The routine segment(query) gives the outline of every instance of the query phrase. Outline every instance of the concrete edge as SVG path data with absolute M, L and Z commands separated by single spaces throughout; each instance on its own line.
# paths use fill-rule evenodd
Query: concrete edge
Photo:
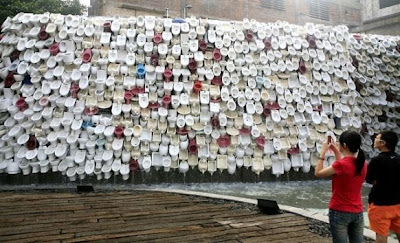
M 206 197 L 215 199 L 219 199 L 228 200 L 247 203 L 257 205 L 257 199 L 242 198 L 244 197 L 229 196 L 210 193 L 205 192 L 191 191 L 182 190 L 176 189 L 141 189 L 139 190 L 158 191 L 174 193 Z M 321 221 L 329 224 L 329 217 L 320 213 L 312 212 L 302 209 L 290 206 L 279 204 L 279 208 L 286 211 L 299 215 Z M 376 238 L 375 232 L 369 229 L 364 228 L 364 236 L 371 239 L 375 240 Z M 392 243 L 398 242 L 392 238 L 388 238 L 388 242 Z

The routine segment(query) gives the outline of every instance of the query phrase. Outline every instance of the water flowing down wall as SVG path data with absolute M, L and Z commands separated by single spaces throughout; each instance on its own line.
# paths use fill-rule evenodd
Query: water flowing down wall
M 286 22 L 264 23 L 246 19 L 241 22 L 227 22 L 193 18 L 181 19 L 162 19 L 150 16 L 126 18 L 88 17 L 52 14 L 37 15 L 22 13 L 3 22 L 0 38 L 0 112 L 0 173 L 19 174 L 29 177 L 40 174 L 59 173 L 71 181 L 91 177 L 100 180 L 119 177 L 126 181 L 137 173 L 142 174 L 157 170 L 165 174 L 178 172 L 193 174 L 210 173 L 217 177 L 222 174 L 218 170 L 233 176 L 243 170 L 261 174 L 308 173 L 315 164 L 322 143 L 328 134 L 337 139 L 343 130 L 352 129 L 363 133 L 363 148 L 369 157 L 374 156 L 371 137 L 383 128 L 400 132 L 398 121 L 400 109 L 399 94 L 399 37 L 350 34 L 346 26 L 328 26 L 309 24 L 302 26 L 291 25 Z M 328 154 L 324 165 L 332 163 L 335 158 Z

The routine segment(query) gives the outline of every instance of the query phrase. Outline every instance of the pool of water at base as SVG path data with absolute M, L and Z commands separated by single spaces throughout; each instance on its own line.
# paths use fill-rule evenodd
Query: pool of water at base
M 178 189 L 182 190 L 206 192 L 211 193 L 255 199 L 261 198 L 265 199 L 276 200 L 278 204 L 286 205 L 300 208 L 314 212 L 322 213 L 324 215 L 328 215 L 328 207 L 331 195 L 331 180 L 319 180 L 315 181 L 303 181 L 281 182 L 240 183 L 202 183 L 180 184 L 167 184 L 149 185 L 139 186 L 146 189 Z M 362 197 L 364 208 L 364 218 L 365 226 L 368 227 L 369 223 L 367 215 L 367 201 L 370 188 L 369 184 L 364 184 L 362 190 Z

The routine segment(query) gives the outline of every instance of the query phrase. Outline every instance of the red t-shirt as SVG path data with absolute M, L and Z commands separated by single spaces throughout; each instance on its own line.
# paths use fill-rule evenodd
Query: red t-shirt
M 329 209 L 345 212 L 356 213 L 363 212 L 363 207 L 361 197 L 361 188 L 365 178 L 366 174 L 367 166 L 366 161 L 360 175 L 356 176 L 355 173 L 355 162 L 356 158 L 352 157 L 345 157 L 340 160 L 336 161 L 332 164 L 336 174 L 332 176 L 332 195 L 329 206 Z

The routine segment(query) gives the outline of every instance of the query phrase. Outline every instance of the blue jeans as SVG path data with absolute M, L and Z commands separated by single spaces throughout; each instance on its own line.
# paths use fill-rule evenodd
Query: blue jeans
M 333 210 L 329 210 L 329 216 L 330 230 L 332 234 L 333 239 L 333 243 L 348 243 L 346 242 L 355 243 L 360 243 L 364 242 L 363 231 L 364 226 L 363 213 L 352 213 L 344 212 Z

